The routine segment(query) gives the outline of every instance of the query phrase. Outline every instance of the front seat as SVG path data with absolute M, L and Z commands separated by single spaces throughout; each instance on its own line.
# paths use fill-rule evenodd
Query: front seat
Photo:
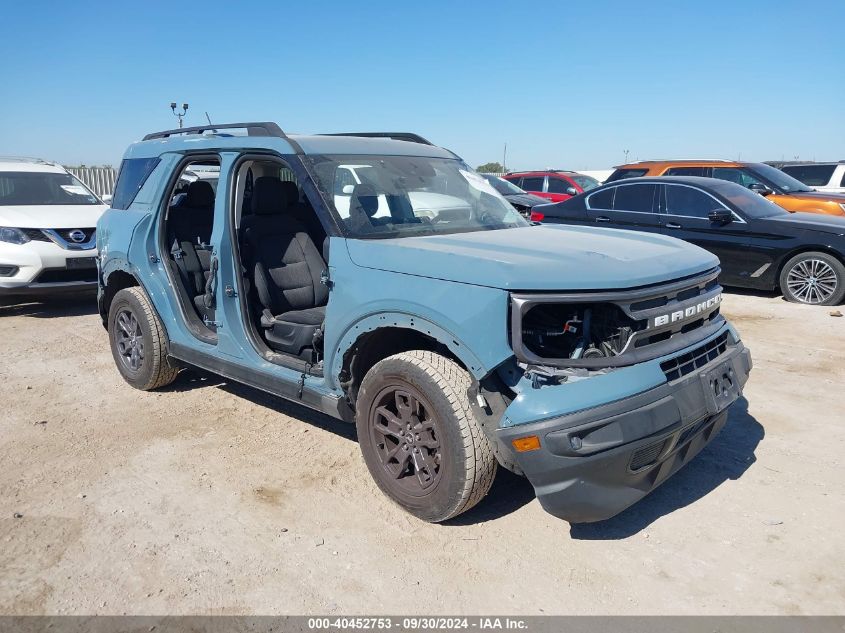
M 325 307 L 328 300 L 328 288 L 321 281 L 321 276 L 327 267 L 317 248 L 301 224 L 289 214 L 298 200 L 291 198 L 291 190 L 275 177 L 260 177 L 255 180 L 252 195 L 252 214 L 243 218 L 241 229 L 243 233 L 249 276 L 261 307 L 261 323 L 267 343 L 273 349 L 311 360 L 322 339 L 322 325 L 325 318 Z

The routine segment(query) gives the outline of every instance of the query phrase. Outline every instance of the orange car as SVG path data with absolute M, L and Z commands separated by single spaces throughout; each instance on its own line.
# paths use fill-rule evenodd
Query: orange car
M 845 216 L 845 194 L 840 194 L 815 191 L 789 175 L 767 164 L 721 160 L 668 160 L 666 161 L 642 161 L 617 167 L 605 182 L 643 176 L 700 176 L 717 178 L 737 183 L 765 196 L 772 202 L 791 212 L 803 212 Z

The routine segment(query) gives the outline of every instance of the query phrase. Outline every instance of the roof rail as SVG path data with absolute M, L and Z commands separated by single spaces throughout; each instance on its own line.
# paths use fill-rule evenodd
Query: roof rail
M 706 158 L 698 159 L 682 158 L 680 159 L 651 159 L 634 161 L 626 164 L 660 163 L 671 162 L 677 163 L 692 162 L 703 162 L 726 163 L 743 162 L 729 159 L 720 159 Z
M 243 123 L 217 124 L 185 128 L 179 128 L 148 134 L 143 137 L 143 141 L 158 139 L 168 138 L 172 136 L 192 134 L 203 134 L 207 132 L 215 133 L 219 130 L 230 129 L 247 129 L 247 136 L 255 136 L 287 138 L 287 136 L 281 128 L 274 122 L 246 122 Z
M 54 165 L 56 163 L 39 158 L 35 157 L 15 156 L 6 156 L 0 155 L 0 161 L 13 162 L 30 163 L 34 163 L 50 165 Z
M 434 146 L 432 142 L 417 134 L 408 132 L 345 132 L 343 133 L 332 133 L 320 134 L 324 136 L 347 136 L 373 138 L 386 138 Z

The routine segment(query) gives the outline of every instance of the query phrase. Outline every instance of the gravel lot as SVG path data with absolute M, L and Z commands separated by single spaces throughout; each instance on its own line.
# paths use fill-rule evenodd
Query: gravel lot
M 735 405 L 723 433 L 689 465 L 648 498 L 606 523 L 574 527 L 543 512 L 525 480 L 501 471 L 488 499 L 453 524 L 424 525 L 397 509 L 375 489 L 360 456 L 352 427 L 212 375 L 185 371 L 170 389 L 144 394 L 128 387 L 117 374 L 92 299 L 0 304 L 0 568 L 0 614 L 217 614 L 374 613 L 845 614 L 845 499 L 842 474 L 845 451 L 845 318 L 830 317 L 831 309 L 791 305 L 776 296 L 731 293 L 722 308 L 739 329 L 756 362 L 743 401 Z

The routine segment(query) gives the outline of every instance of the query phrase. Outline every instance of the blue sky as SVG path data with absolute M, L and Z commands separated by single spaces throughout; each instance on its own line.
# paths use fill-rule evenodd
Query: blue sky
M 412 130 L 459 153 L 472 165 L 500 159 L 507 141 L 509 168 L 602 169 L 622 162 L 626 148 L 634 158 L 684 157 L 845 159 L 845 0 L 780 2 L 751 0 L 536 2 L 404 2 L 400 1 L 204 2 L 6 2 L 0 27 L 0 154 L 36 155 L 70 164 L 117 164 L 126 146 L 147 132 L 177 126 L 168 106 L 171 101 L 190 103 L 186 125 L 205 124 L 204 111 L 215 121 L 275 120 L 287 131 Z

